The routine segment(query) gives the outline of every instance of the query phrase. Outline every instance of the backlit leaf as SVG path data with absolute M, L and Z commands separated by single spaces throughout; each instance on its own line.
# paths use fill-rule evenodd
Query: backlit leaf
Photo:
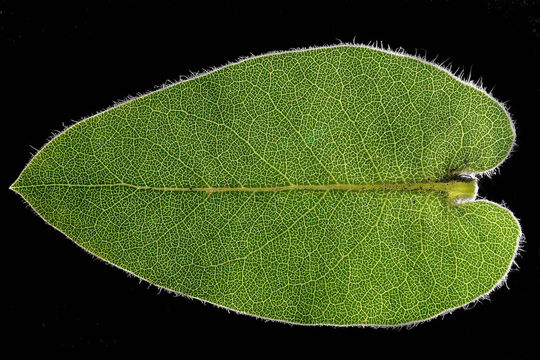
M 507 157 L 515 138 L 512 124 L 504 108 L 485 92 L 457 78 L 441 68 L 417 58 L 363 46 L 347 45 L 270 54 L 247 59 L 136 98 L 83 120 L 54 138 L 34 157 L 11 188 L 20 194 L 46 221 L 93 254 L 160 287 L 255 316 L 300 324 L 365 325 L 399 325 L 425 320 L 468 303 L 490 292 L 505 279 L 516 252 L 521 228 L 509 210 L 485 200 L 473 201 L 476 194 L 476 174 L 492 170 Z

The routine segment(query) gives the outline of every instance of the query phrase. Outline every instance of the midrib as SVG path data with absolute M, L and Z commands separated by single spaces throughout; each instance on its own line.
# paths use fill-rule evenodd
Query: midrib
M 446 182 L 401 183 L 389 184 L 333 184 L 311 185 L 287 185 L 267 187 L 162 187 L 142 186 L 126 183 L 102 184 L 48 184 L 34 185 L 12 186 L 13 190 L 25 188 L 62 186 L 69 187 L 87 187 L 91 188 L 100 187 L 128 187 L 140 190 L 191 192 L 204 192 L 208 194 L 231 192 L 253 192 L 251 193 L 264 192 L 297 191 L 396 191 L 425 190 L 446 193 L 450 200 L 461 199 L 473 199 L 475 195 L 476 184 L 476 180 L 468 181 L 459 181 L 454 180 Z

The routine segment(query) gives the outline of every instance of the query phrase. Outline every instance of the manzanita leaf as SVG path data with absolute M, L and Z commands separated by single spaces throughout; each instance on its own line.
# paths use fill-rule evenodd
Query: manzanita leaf
M 418 58 L 364 46 L 346 45 L 270 54 L 247 59 L 136 98 L 88 118 L 65 130 L 36 154 L 12 187 L 48 222 L 91 253 L 158 286 L 250 315 L 300 324 L 367 325 L 397 325 L 421 321 L 469 303 L 490 292 L 505 279 L 517 250 L 520 227 L 513 215 L 503 207 L 485 200 L 475 201 L 476 179 L 463 176 L 491 171 L 506 158 L 514 142 L 514 128 L 505 109 L 488 94 L 439 67 Z

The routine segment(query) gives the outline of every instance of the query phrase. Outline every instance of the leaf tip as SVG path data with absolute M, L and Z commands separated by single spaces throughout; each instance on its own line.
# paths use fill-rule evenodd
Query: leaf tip
M 17 193 L 16 186 L 15 187 L 16 182 L 15 180 L 15 182 L 11 184 L 8 188 L 8 189 Z
M 19 191 L 19 187 L 20 179 L 22 174 L 7 188 L 10 190 L 22 196 L 21 192 Z

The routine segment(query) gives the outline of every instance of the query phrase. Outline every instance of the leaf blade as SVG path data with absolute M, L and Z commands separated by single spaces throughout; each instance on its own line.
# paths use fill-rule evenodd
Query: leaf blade
M 515 137 L 504 108 L 482 92 L 421 61 L 365 47 L 346 46 L 272 55 L 247 60 L 134 100 L 82 121 L 56 138 L 37 154 L 13 186 L 47 221 L 94 254 L 157 285 L 253 315 L 302 324 L 401 324 L 422 320 L 471 301 L 492 289 L 506 274 L 516 251 L 519 226 L 510 213 L 493 204 L 477 202 L 457 205 L 449 203 L 445 194 L 423 189 L 353 191 L 347 190 L 258 191 L 254 192 L 156 191 L 156 188 L 229 188 L 299 186 L 414 184 L 445 179 L 454 172 L 490 170 L 505 159 Z M 453 262 L 442 247 L 425 256 L 422 237 L 444 243 L 460 248 L 459 255 L 473 262 Z M 450 291 L 430 284 L 429 273 L 439 279 L 452 272 L 452 264 L 463 284 Z M 378 268 L 377 252 L 403 266 L 399 278 L 391 277 L 398 269 L 385 264 Z M 471 222 L 484 233 L 467 235 L 477 247 L 470 248 L 460 243 Z M 505 245 L 493 248 L 479 245 L 488 236 L 499 239 Z M 392 290 L 410 276 L 417 290 Z M 419 233 L 408 244 L 400 235 Z M 399 245 L 393 251 L 384 248 L 386 240 Z M 430 301 L 421 307 L 418 300 L 431 294 Z M 437 232 L 446 224 L 448 240 Z M 345 295 L 353 283 L 357 286 L 348 299 Z M 427 211 L 418 211 L 416 204 L 427 204 Z M 235 266 L 226 261 L 238 252 L 236 259 Z M 423 265 L 416 269 L 410 256 Z M 404 230 L 396 235 L 393 223 Z M 344 280 L 355 275 L 357 283 Z M 485 258 L 490 260 L 479 275 Z M 121 185 L 101 188 L 99 184 Z

